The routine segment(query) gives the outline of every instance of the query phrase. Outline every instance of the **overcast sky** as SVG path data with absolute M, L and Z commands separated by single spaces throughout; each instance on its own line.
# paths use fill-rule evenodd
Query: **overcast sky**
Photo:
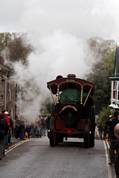
M 119 43 L 119 0 L 0 0 L 0 32 L 25 32 L 29 35 L 29 39 L 34 47 L 36 53 L 32 53 L 29 58 L 29 67 L 25 70 L 21 65 L 17 64 L 15 66 L 18 80 L 22 82 L 23 79 L 29 80 L 30 78 L 34 78 L 42 89 L 42 96 L 46 95 L 47 88 L 46 85 L 47 81 L 55 79 L 58 74 L 66 76 L 69 73 L 74 73 L 78 76 L 82 78 L 91 71 L 93 63 L 96 59 L 92 55 L 87 45 L 86 40 L 93 37 L 100 37 L 106 39 L 114 39 Z M 31 76 L 27 78 L 30 74 Z
M 119 0 L 5 0 L 3 1 L 1 0 L 0 5 L 0 31 L 20 31 L 33 32 L 41 34 L 48 33 L 52 32 L 56 30 L 62 30 L 66 32 L 72 33 L 79 36 L 84 38 L 89 37 L 96 36 L 100 36 L 109 38 L 110 37 L 114 37 L 118 35 L 119 27 L 118 23 L 119 15 Z

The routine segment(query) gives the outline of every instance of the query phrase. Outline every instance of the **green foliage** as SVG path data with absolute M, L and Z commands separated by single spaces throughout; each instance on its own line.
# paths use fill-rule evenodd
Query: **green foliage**
M 90 80 L 94 83 L 95 89 L 94 95 L 94 99 L 96 111 L 96 113 L 100 113 L 98 112 L 104 107 L 108 106 L 110 103 L 111 87 L 111 83 L 109 79 L 110 75 L 111 77 L 113 73 L 114 63 L 114 59 L 115 49 L 114 47 L 115 45 L 113 41 L 110 41 L 109 45 L 106 44 L 106 41 L 101 41 L 102 45 L 97 43 L 96 44 L 95 43 L 96 47 L 91 48 L 96 55 L 98 54 L 100 56 L 100 60 L 97 60 L 97 61 L 93 67 L 93 69 L 89 76 L 88 75 L 88 80 Z
M 111 113 L 110 108 L 108 107 L 103 107 L 99 114 L 99 117 L 97 121 L 98 125 L 102 127 L 103 128 L 106 120 L 109 116 Z

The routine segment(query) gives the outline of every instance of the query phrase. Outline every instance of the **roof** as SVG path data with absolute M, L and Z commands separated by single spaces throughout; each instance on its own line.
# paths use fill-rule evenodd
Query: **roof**
M 54 80 L 47 82 L 47 87 L 51 90 L 53 94 L 56 94 L 57 93 L 57 89 L 60 91 L 64 90 L 65 88 L 69 88 L 74 87 L 80 89 L 81 89 L 82 85 L 84 87 L 93 88 L 93 83 L 90 82 L 79 78 L 76 78 L 74 75 L 70 76 L 69 75 L 66 77 L 58 77 Z

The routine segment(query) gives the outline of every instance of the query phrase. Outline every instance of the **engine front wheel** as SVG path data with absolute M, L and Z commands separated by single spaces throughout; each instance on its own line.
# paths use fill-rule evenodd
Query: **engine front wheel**
M 49 143 L 51 147 L 53 147 L 57 145 L 58 145 L 59 142 L 58 137 L 55 133 L 51 132 L 49 135 Z
M 89 148 L 90 146 L 90 135 L 88 134 L 86 134 L 84 138 L 84 146 L 85 148 Z
M 55 146 L 55 142 L 53 137 L 50 137 L 49 139 L 49 143 L 51 147 L 54 147 Z
M 95 139 L 94 132 L 90 133 L 92 134 L 86 134 L 84 138 L 84 146 L 85 148 L 94 147 L 95 143 Z

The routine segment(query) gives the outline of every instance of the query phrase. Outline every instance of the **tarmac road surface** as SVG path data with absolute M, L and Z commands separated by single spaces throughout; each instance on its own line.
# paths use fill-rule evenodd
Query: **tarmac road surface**
M 104 146 L 102 141 L 100 140 L 96 140 L 96 144 L 94 148 L 83 148 L 83 144 L 78 142 L 79 140 L 68 139 L 68 142 L 66 142 L 56 147 L 51 147 L 49 146 L 49 142 L 47 137 L 43 137 L 41 138 L 33 138 L 29 141 L 15 148 L 11 149 L 11 150 L 0 163 L 0 178 L 111 178 L 113 177 L 109 177 L 108 172 L 107 166 Z M 70 141 L 74 141 L 73 143 Z

